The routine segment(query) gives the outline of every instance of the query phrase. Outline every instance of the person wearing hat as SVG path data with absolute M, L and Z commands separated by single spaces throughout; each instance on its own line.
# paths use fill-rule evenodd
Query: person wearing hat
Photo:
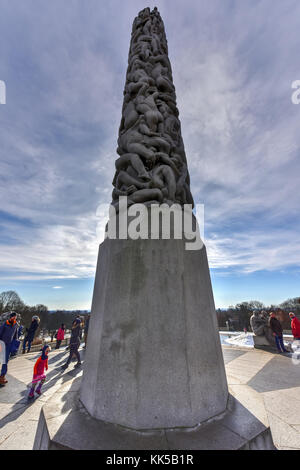
M 286 352 L 288 352 L 285 348 L 283 341 L 283 331 L 282 326 L 280 322 L 276 317 L 274 312 L 271 312 L 270 315 L 269 321 L 269 325 L 275 338 L 277 348 L 279 353 Z
M 11 312 L 8 319 L 0 328 L 0 338 L 5 344 L 5 363 L 2 364 L 0 379 L 0 385 L 4 385 L 8 382 L 5 377 L 8 368 L 7 364 L 10 356 L 12 346 L 15 339 L 17 339 L 18 326 L 19 326 L 16 320 L 17 316 L 17 312 Z
M 42 353 L 41 355 L 37 360 L 34 366 L 34 368 L 32 384 L 28 397 L 30 399 L 34 398 L 34 392 L 38 394 L 39 395 L 41 395 L 41 389 L 46 379 L 45 370 L 47 371 L 48 369 L 48 353 L 50 352 L 51 348 L 46 344 L 45 344 L 42 349 Z M 35 388 L 38 383 L 38 385 L 35 391 Z
M 70 346 L 70 353 L 67 362 L 61 367 L 64 371 L 68 367 L 72 359 L 73 355 L 75 355 L 77 359 L 77 362 L 74 367 L 79 367 L 81 364 L 81 360 L 80 355 L 78 349 L 80 345 L 81 329 L 81 320 L 78 316 L 73 322 L 72 325 L 70 343 L 69 348 Z
M 294 337 L 295 340 L 300 340 L 300 321 L 295 315 L 293 312 L 290 312 L 289 314 L 291 321 L 291 325 L 292 333 Z
M 26 344 L 28 343 L 27 349 L 27 353 L 29 353 L 30 352 L 31 344 L 34 338 L 34 336 L 39 325 L 40 320 L 38 316 L 36 316 L 36 315 L 32 317 L 32 321 L 30 326 L 27 330 L 26 335 L 23 342 L 23 349 L 22 354 L 25 354 Z

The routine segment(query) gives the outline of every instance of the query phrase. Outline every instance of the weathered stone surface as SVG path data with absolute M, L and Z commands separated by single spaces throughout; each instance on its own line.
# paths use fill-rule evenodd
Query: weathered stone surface
M 102 420 L 138 429 L 166 428 L 180 426 L 191 427 L 224 411 L 226 407 L 228 392 L 205 247 L 198 251 L 186 251 L 184 240 L 114 240 L 106 239 L 100 247 L 89 332 L 89 339 L 81 389 L 81 400 L 91 415 Z
M 275 448 L 268 423 L 263 423 L 240 403 L 238 392 L 235 398 L 230 396 L 228 406 L 224 413 L 200 425 L 193 428 L 144 431 L 138 431 L 92 418 L 80 404 L 78 393 L 72 391 L 62 392 L 58 394 L 72 395 L 73 408 L 67 409 L 63 407 L 63 400 L 55 394 L 43 408 L 40 418 L 34 446 L 35 450 L 58 449 L 91 450 L 179 450 L 230 450 L 259 449 L 270 450 Z M 52 410 L 56 410 L 54 415 Z
M 270 343 L 270 341 L 264 335 L 262 336 L 256 336 L 254 335 L 253 337 L 254 347 L 259 349 L 263 349 L 273 351 L 277 351 L 276 346 L 274 343 Z

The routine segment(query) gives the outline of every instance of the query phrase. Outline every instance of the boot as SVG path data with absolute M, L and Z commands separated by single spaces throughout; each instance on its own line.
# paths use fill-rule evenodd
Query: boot
M 0 385 L 4 385 L 8 382 L 5 378 L 5 375 L 1 375 L 0 378 Z
M 28 398 L 29 399 L 35 398 L 34 397 L 35 385 L 35 383 L 33 387 L 32 385 L 29 393 Z
M 35 392 L 39 395 L 41 395 L 42 391 L 41 393 L 42 384 L 39 384 Z

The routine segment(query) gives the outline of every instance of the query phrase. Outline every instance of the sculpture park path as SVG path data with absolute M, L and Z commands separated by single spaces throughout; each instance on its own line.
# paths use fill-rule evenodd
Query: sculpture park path
M 300 450 L 300 361 L 289 355 L 282 355 L 254 349 L 222 346 L 230 394 L 237 396 L 242 405 L 246 406 L 261 422 L 270 424 L 274 443 L 277 449 Z M 68 353 L 64 348 L 50 352 L 47 380 L 43 388 L 43 394 L 30 403 L 27 399 L 28 389 L 31 382 L 33 367 L 36 360 L 40 353 L 36 352 L 18 356 L 10 361 L 7 374 L 8 384 L 0 389 L 0 450 L 28 450 L 32 449 L 41 408 L 46 401 L 63 385 L 71 384 L 74 378 L 82 376 L 82 368 L 74 369 L 72 363 L 66 371 L 62 373 L 60 367 L 66 360 Z M 84 349 L 80 348 L 80 353 L 84 361 Z

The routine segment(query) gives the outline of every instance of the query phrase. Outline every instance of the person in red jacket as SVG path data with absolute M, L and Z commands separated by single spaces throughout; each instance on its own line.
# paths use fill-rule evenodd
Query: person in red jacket
M 45 381 L 46 376 L 45 374 L 45 370 L 48 370 L 48 354 L 50 350 L 50 348 L 48 345 L 44 345 L 41 356 L 38 358 L 35 364 L 34 369 L 32 384 L 28 397 L 29 399 L 34 398 L 34 392 L 35 392 L 39 395 L 41 395 L 41 388 L 43 384 Z M 38 383 L 39 381 L 39 385 L 35 391 L 35 388 Z
M 56 345 L 55 349 L 59 349 L 59 348 L 61 344 L 62 340 L 64 340 L 65 329 L 65 325 L 63 324 L 60 325 L 62 326 L 58 329 L 56 337 L 57 341 L 56 340 Z
M 293 334 L 295 340 L 300 340 L 300 320 L 297 318 L 293 312 L 290 312 L 289 314 L 291 321 L 292 334 Z

